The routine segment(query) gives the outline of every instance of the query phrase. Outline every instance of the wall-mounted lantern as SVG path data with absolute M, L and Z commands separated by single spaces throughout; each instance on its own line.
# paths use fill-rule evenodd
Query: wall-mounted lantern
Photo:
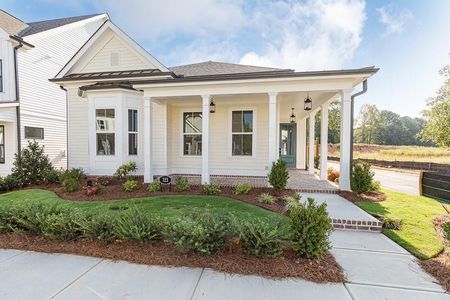
M 292 111 L 290 117 L 290 123 L 295 123 L 296 121 L 296 116 L 294 110 L 294 108 L 291 108 Z
M 212 98 L 210 100 L 210 106 L 209 104 L 210 112 L 211 113 L 215 113 L 216 109 L 216 106 Z
M 304 101 L 304 110 L 307 111 L 313 110 L 312 109 L 312 100 L 309 95 L 309 94 L 308 92 L 307 96 Z

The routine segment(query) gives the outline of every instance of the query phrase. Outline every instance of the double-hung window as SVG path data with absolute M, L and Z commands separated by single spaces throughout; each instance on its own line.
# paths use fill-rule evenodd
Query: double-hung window
M 97 151 L 97 155 L 115 155 L 115 109 L 96 109 L 96 129 Z
M 253 111 L 249 110 L 245 110 L 241 111 L 232 111 L 232 156 L 252 156 L 253 150 Z
M 131 155 L 137 155 L 138 153 L 138 111 L 133 109 L 129 109 L 128 112 L 128 154 Z
M 5 132 L 4 125 L 0 125 L 0 163 L 3 164 L 5 163 Z
M 198 156 L 202 154 L 202 113 L 198 112 L 183 112 L 183 155 L 196 155 Z

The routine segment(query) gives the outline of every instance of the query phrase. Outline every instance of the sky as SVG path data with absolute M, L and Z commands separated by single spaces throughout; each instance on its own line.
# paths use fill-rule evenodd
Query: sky
M 450 0 L 318 0 L 314 1 L 266 0 L 188 0 L 0 0 L 0 8 L 27 22 L 104 12 L 109 14 L 112 21 L 126 32 L 150 53 L 167 66 L 172 66 L 209 60 L 296 69 L 296 71 L 355 68 L 375 66 L 381 70 L 368 80 L 369 91 L 357 99 L 355 105 L 357 112 L 362 104 L 375 104 L 380 109 L 388 109 L 401 115 L 418 116 L 426 106 L 426 99 L 434 95 L 444 80 L 438 73 L 439 69 L 450 63 Z

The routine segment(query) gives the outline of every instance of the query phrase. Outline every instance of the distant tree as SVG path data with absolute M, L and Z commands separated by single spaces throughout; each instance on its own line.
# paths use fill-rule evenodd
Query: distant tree
M 366 104 L 361 107 L 360 112 L 356 121 L 357 126 L 355 130 L 355 141 L 358 143 L 373 144 L 379 142 L 379 137 L 380 133 L 379 128 L 380 124 L 380 113 L 375 105 L 370 105 Z
M 330 102 L 328 109 L 328 143 L 335 144 L 339 143 L 340 141 L 340 102 L 339 100 L 334 100 Z M 321 124 L 321 115 L 320 111 L 316 114 L 315 121 L 315 138 L 320 140 Z
M 439 73 L 445 78 L 444 85 L 437 91 L 437 95 L 428 99 L 427 102 L 428 109 L 424 110 L 422 114 L 426 120 L 425 127 L 418 135 L 422 141 L 432 141 L 442 147 L 450 147 L 450 65 L 446 65 Z
M 400 115 L 391 111 L 384 110 L 380 112 L 380 119 L 378 140 L 377 139 L 378 144 L 391 145 L 402 145 L 407 131 L 401 119 Z

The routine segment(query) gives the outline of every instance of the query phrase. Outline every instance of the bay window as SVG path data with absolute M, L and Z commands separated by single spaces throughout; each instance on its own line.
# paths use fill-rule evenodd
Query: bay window
M 197 155 L 197 156 L 201 155 L 202 145 L 202 113 L 198 112 L 183 112 L 183 154 L 186 155 Z
M 253 111 L 249 110 L 242 111 L 232 111 L 232 156 L 252 156 L 253 150 Z
M 115 109 L 96 109 L 96 129 L 97 151 L 97 155 L 115 155 Z

